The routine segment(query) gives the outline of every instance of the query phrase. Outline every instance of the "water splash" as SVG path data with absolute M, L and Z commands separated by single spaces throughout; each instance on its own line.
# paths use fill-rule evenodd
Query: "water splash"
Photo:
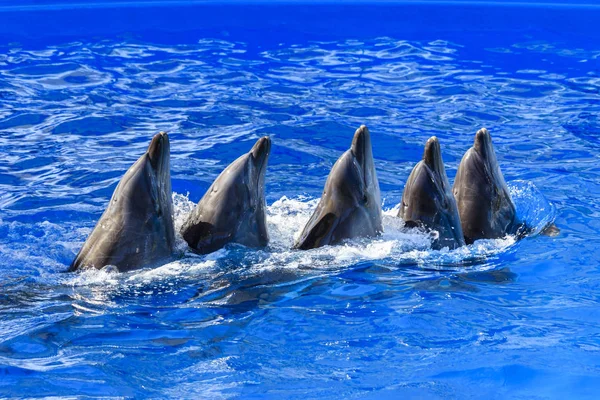
M 213 276 L 233 271 L 241 276 L 254 276 L 285 271 L 293 281 L 314 275 L 338 273 L 363 262 L 376 261 L 398 268 L 416 266 L 427 270 L 470 271 L 484 271 L 497 268 L 497 264 L 488 261 L 502 253 L 510 251 L 517 240 L 514 236 L 498 239 L 477 241 L 471 245 L 452 250 L 447 249 L 435 250 L 431 249 L 432 232 L 414 228 L 406 228 L 402 220 L 397 217 L 398 206 L 384 211 L 383 220 L 384 232 L 380 237 L 349 240 L 340 245 L 323 247 L 304 251 L 292 249 L 293 243 L 308 220 L 319 200 L 305 197 L 289 198 L 285 196 L 267 207 L 267 224 L 270 235 L 270 243 L 266 249 L 253 249 L 232 243 L 219 251 L 203 256 L 197 255 L 187 249 L 187 245 L 179 233 L 182 224 L 195 205 L 187 197 L 176 192 L 173 196 L 174 204 L 174 218 L 177 235 L 177 248 L 182 258 L 154 269 L 121 274 L 105 270 L 89 270 L 68 278 L 65 283 L 74 287 L 85 286 L 98 286 L 105 295 L 109 288 L 119 291 L 126 287 L 142 287 L 159 282 L 166 282 L 178 279 L 185 281 L 213 280 Z M 518 216 L 534 229 L 530 235 L 535 235 L 555 219 L 555 209 L 544 197 L 531 182 L 517 181 L 508 185 L 517 207 Z

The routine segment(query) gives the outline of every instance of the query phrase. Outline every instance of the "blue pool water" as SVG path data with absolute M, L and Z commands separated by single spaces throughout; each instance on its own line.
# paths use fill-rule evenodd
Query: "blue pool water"
M 600 376 L 600 213 L 600 8 L 592 4 L 461 2 L 418 2 L 367 4 L 207 4 L 176 2 L 24 2 L 0 2 L 0 363 L 0 397 L 65 396 L 159 398 L 523 398 L 597 398 Z M 227 164 L 249 149 L 257 137 L 267 134 L 274 140 L 265 183 L 271 246 L 261 251 L 232 246 L 207 256 L 192 256 L 178 238 L 179 259 L 159 268 L 124 274 L 90 271 L 79 274 L 64 273 L 103 211 L 119 179 L 159 130 L 170 132 L 176 226 Z M 500 163 L 521 217 L 535 228 L 534 234 L 518 242 L 513 237 L 481 242 L 453 251 L 431 251 L 428 233 L 404 229 L 394 212 L 412 166 L 420 159 L 426 138 L 438 135 L 451 182 L 461 157 L 482 125 L 491 131 Z M 309 251 L 289 250 L 320 195 L 327 174 L 361 123 L 370 127 L 385 213 L 383 237 Z M 561 232 L 557 237 L 539 236 L 539 230 L 553 219 Z

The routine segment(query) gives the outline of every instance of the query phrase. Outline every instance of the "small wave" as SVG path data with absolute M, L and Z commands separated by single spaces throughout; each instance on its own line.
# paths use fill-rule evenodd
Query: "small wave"
M 179 231 L 185 219 L 195 206 L 186 195 L 174 193 L 174 218 L 176 234 L 176 249 L 181 258 L 154 269 L 144 269 L 123 274 L 116 273 L 112 269 L 90 270 L 69 277 L 64 283 L 74 287 L 101 287 L 103 292 L 112 289 L 117 293 L 125 288 L 136 288 L 143 294 L 147 287 L 163 283 L 169 284 L 174 279 L 190 282 L 209 281 L 218 275 L 232 272 L 242 277 L 267 275 L 275 271 L 295 274 L 294 280 L 310 274 L 315 275 L 337 273 L 355 265 L 367 262 L 377 261 L 392 267 L 414 267 L 427 270 L 462 272 L 482 271 L 498 268 L 498 264 L 491 261 L 499 255 L 510 250 L 517 241 L 516 237 L 510 235 L 500 239 L 478 240 L 474 244 L 451 250 L 447 248 L 436 250 L 431 249 L 432 237 L 437 233 L 416 228 L 406 228 L 403 221 L 397 217 L 398 205 L 384 211 L 383 220 L 384 232 L 380 237 L 349 240 L 339 245 L 322 247 L 305 251 L 291 249 L 320 199 L 302 196 L 291 198 L 284 196 L 267 207 L 267 223 L 270 235 L 270 243 L 266 249 L 251 249 L 234 243 L 208 255 L 197 255 L 189 250 Z M 509 189 L 516 205 L 518 217 L 532 228 L 531 236 L 538 234 L 555 219 L 555 208 L 539 191 L 533 183 L 525 181 L 510 182 Z

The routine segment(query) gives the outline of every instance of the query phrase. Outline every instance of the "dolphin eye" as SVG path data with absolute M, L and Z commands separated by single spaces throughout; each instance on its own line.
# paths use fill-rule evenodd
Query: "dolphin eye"
M 363 197 L 363 203 L 368 204 L 368 198 L 367 194 L 364 194 Z

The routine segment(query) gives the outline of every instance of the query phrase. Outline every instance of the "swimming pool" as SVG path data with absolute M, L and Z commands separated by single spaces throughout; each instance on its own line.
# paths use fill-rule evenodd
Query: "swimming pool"
M 599 258 L 600 172 L 597 153 L 600 149 L 599 6 L 552 3 L 443 2 L 279 4 L 65 1 L 0 5 L 0 262 L 0 397 L 43 396 L 257 398 L 593 398 L 600 387 Z M 222 169 L 251 146 L 259 136 L 268 135 L 274 140 L 265 182 L 271 245 L 262 251 L 233 245 L 206 256 L 189 254 L 160 268 L 123 274 L 104 272 L 64 273 L 104 209 L 120 177 L 145 150 L 152 135 L 161 130 L 170 132 L 171 168 L 177 227 Z M 431 251 L 427 234 L 405 230 L 394 216 L 405 182 L 430 135 L 439 137 L 450 181 L 479 127 L 490 129 L 503 172 L 521 216 L 538 230 L 553 219 L 562 232 L 556 238 L 535 234 L 518 242 L 511 238 L 479 242 L 456 251 Z M 383 237 L 308 251 L 289 250 L 315 205 L 330 169 L 361 123 L 370 128 L 385 213 Z

